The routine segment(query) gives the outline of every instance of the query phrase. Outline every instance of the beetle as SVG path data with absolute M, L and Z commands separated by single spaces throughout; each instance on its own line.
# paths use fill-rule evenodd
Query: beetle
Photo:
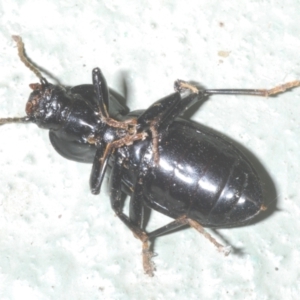
M 25 56 L 24 45 L 20 37 L 15 36 L 21 60 L 40 78 L 40 83 L 30 84 L 32 92 L 26 105 L 26 116 L 21 118 L 0 118 L 0 125 L 16 122 L 25 123 L 34 123 L 41 128 L 48 129 L 51 144 L 60 155 L 75 162 L 91 163 L 90 187 L 93 194 L 99 194 L 105 173 L 110 169 L 110 197 L 112 209 L 121 220 L 142 243 L 143 268 L 146 274 L 153 276 L 155 268 L 151 260 L 150 240 L 186 225 L 193 227 L 207 238 L 221 251 L 227 255 L 230 251 L 204 230 L 204 227 L 217 228 L 242 225 L 267 208 L 263 204 L 261 183 L 258 174 L 244 154 L 224 138 L 199 124 L 179 117 L 183 112 L 196 103 L 213 94 L 271 96 L 300 85 L 300 81 L 289 82 L 269 90 L 247 89 L 205 89 L 181 80 L 175 82 L 175 92 L 159 100 L 145 110 L 128 112 L 118 101 L 115 93 L 108 88 L 105 78 L 98 67 L 92 71 L 92 83 L 71 87 L 50 84 Z M 172 222 L 149 233 L 144 230 L 144 211 L 146 206 L 174 219 Z M 130 196 L 129 215 L 125 214 L 122 209 L 124 194 Z

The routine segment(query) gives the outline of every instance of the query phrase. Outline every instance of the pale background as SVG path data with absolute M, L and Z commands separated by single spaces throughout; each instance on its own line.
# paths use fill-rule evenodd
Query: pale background
M 140 255 L 141 245 L 114 215 L 110 207 L 107 188 L 103 188 L 100 196 L 91 195 L 88 184 L 91 166 L 68 161 L 60 157 L 51 146 L 47 132 L 39 129 L 34 125 L 7 125 L 0 128 L 0 299 L 240 299 L 298 299 L 300 291 L 300 119 L 300 88 L 271 99 L 237 96 L 213 96 L 198 109 L 192 118 L 230 137 L 258 166 L 270 212 L 250 226 L 218 230 L 220 236 L 210 231 L 221 242 L 232 245 L 241 251 L 225 257 L 200 235 L 191 228 L 157 239 L 155 245 L 157 271 L 152 279 L 143 274 Z M 0 8 L 0 117 L 23 116 L 25 104 L 30 92 L 28 84 L 39 81 L 18 59 L 16 47 L 11 38 L 12 34 L 22 35 L 30 58 L 68 85 L 91 83 L 91 69 L 97 66 L 101 67 L 110 86 L 124 95 L 124 80 L 128 88 L 128 105 L 132 110 L 145 108 L 158 99 L 173 92 L 173 83 L 177 78 L 201 82 L 206 88 L 268 88 L 283 82 L 300 78 L 300 29 L 299 22 L 300 2 L 296 0 L 284 1 L 180 1 L 137 1 L 60 1 L 55 4 L 46 0 L 7 1 L 1 0 Z M 163 215 L 153 214 L 149 228 L 155 228 L 169 221 Z

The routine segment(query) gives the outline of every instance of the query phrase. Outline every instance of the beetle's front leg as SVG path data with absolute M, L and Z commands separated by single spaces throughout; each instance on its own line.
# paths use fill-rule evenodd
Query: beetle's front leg
M 96 95 L 97 103 L 99 111 L 100 114 L 102 118 L 107 118 L 109 117 L 108 113 L 109 107 L 109 94 L 107 84 L 105 79 L 100 69 L 98 68 L 94 68 L 92 72 L 92 76 L 93 84 Z
M 136 198 L 137 202 L 131 199 L 130 210 L 131 219 L 122 212 L 123 205 L 121 200 L 122 196 L 121 186 L 122 178 L 122 169 L 120 165 L 116 159 L 116 161 L 112 169 L 110 180 L 110 193 L 111 205 L 113 209 L 116 214 L 127 227 L 133 232 L 134 236 L 142 241 L 142 249 L 143 266 L 145 273 L 152 277 L 154 274 L 155 267 L 151 260 L 153 255 L 149 248 L 149 242 L 148 235 L 143 231 L 141 227 L 143 215 L 143 202 Z

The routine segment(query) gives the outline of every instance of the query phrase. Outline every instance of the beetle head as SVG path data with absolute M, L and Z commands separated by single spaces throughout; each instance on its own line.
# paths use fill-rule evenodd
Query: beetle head
M 39 127 L 49 129 L 53 129 L 55 130 L 61 127 L 61 123 L 64 121 L 66 114 L 68 110 L 66 108 L 70 102 L 70 98 L 67 96 L 66 92 L 63 87 L 58 86 L 48 83 L 46 79 L 42 78 L 40 83 L 36 83 L 28 85 L 34 90 L 30 95 L 25 108 L 27 116 L 30 117 L 30 120 L 38 125 Z

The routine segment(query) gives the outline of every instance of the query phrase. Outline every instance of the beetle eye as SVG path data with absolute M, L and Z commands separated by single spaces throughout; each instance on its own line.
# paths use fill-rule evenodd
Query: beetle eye
M 36 91 L 32 92 L 30 96 L 28 101 L 27 101 L 25 109 L 26 113 L 28 116 L 32 116 L 36 110 L 40 101 L 41 97 L 41 95 L 39 91 L 35 90 Z M 40 86 L 39 83 L 38 85 Z

